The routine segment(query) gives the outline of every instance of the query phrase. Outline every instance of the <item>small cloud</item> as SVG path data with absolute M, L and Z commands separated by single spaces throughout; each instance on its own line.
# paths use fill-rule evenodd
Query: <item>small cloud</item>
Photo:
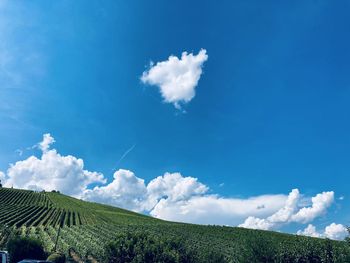
M 202 68 L 204 63 L 208 58 L 208 56 L 205 49 L 201 49 L 197 55 L 191 53 L 183 52 L 181 58 L 171 55 L 168 60 L 156 63 L 152 62 L 150 64 L 150 69 L 143 72 L 140 80 L 145 84 L 157 86 L 160 88 L 160 92 L 163 98 L 166 103 L 172 103 L 176 109 L 181 109 L 181 104 L 185 104 L 191 101 L 195 95 L 195 89 L 202 73 Z
M 56 141 L 55 140 L 49 133 L 43 135 L 43 139 L 38 145 L 39 148 L 44 152 L 48 151 L 49 148 L 51 144 L 52 144 Z
M 321 234 L 317 232 L 316 227 L 314 225 L 310 224 L 303 230 L 299 230 L 297 231 L 297 235 L 300 235 L 314 237 L 321 237 Z
M 341 201 L 345 199 L 345 197 L 344 196 L 340 196 L 338 199 Z

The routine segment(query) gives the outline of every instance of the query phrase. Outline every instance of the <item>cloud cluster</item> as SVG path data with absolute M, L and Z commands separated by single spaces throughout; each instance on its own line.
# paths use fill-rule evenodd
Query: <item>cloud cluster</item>
M 167 173 L 152 180 L 147 184 L 140 178 L 130 171 L 126 170 L 119 170 L 115 172 L 113 181 L 104 186 L 97 186 L 84 192 L 83 198 L 87 200 L 94 201 L 130 209 L 141 212 L 147 212 L 157 218 L 182 222 L 210 224 L 233 225 L 237 224 L 249 215 L 268 215 L 278 210 L 285 202 L 286 196 L 282 195 L 266 195 L 244 199 L 234 198 L 223 198 L 216 195 L 208 195 L 209 188 L 202 183 L 198 182 L 197 178 L 183 176 L 179 173 Z
M 10 166 L 6 173 L 0 173 L 1 178 L 7 187 L 11 187 L 38 190 L 58 190 L 63 193 L 88 200 L 112 205 L 150 214 L 155 217 L 169 220 L 195 223 L 235 225 L 241 222 L 249 215 L 260 216 L 266 216 L 279 210 L 284 204 L 287 197 L 283 195 L 265 195 L 247 198 L 225 198 L 212 194 L 208 194 L 209 188 L 194 177 L 184 176 L 179 173 L 166 173 L 153 179 L 147 185 L 143 179 L 138 177 L 131 171 L 121 169 L 115 172 L 112 181 L 108 182 L 104 176 L 100 173 L 86 170 L 82 159 L 70 155 L 66 156 L 60 155 L 57 150 L 49 148 L 56 140 L 49 134 L 43 134 L 43 140 L 35 146 L 42 151 L 41 157 L 31 156 Z M 91 189 L 92 184 L 98 185 Z
M 320 215 L 324 214 L 329 206 L 333 203 L 334 199 L 334 191 L 320 193 L 315 196 L 311 198 L 311 206 L 305 207 L 300 208 L 301 202 L 301 196 L 298 189 L 293 189 L 288 196 L 285 205 L 279 210 L 275 213 L 266 218 L 259 218 L 252 216 L 248 217 L 243 223 L 239 225 L 241 227 L 266 230 L 275 229 L 279 227 L 284 224 L 293 222 L 302 223 L 306 223 L 310 222 Z
M 304 230 L 300 230 L 296 233 L 299 235 L 302 235 L 314 237 L 323 238 L 327 238 L 335 240 L 343 240 L 348 236 L 348 232 L 346 227 L 344 225 L 340 224 L 333 223 L 325 227 L 324 231 L 320 233 L 320 232 L 317 231 L 315 226 L 311 224 L 309 224 Z
M 35 156 L 31 156 L 23 161 L 19 161 L 14 164 L 11 164 L 6 173 L 6 177 L 4 178 L 6 186 L 11 187 L 38 190 L 45 190 L 49 191 L 54 190 L 58 190 L 66 194 L 79 197 L 84 190 L 92 183 L 105 183 L 105 180 L 102 174 L 97 172 L 92 172 L 84 169 L 84 164 L 83 160 L 70 155 L 66 156 L 62 156 L 54 149 L 50 150 L 49 147 L 54 142 L 54 138 L 49 134 L 45 134 L 43 137 L 43 141 L 38 144 L 39 147 L 42 151 L 42 155 L 39 159 Z
M 134 210 L 135 211 L 151 211 L 158 203 L 160 199 L 165 198 L 175 202 L 181 200 L 185 200 L 195 195 L 204 193 L 208 190 L 206 186 L 198 182 L 196 178 L 190 177 L 184 177 L 179 173 L 167 173 L 154 179 L 147 185 L 145 183 L 143 179 L 136 177 L 133 172 L 121 169 L 114 173 L 114 178 L 112 182 L 104 186 L 97 186 L 92 189 L 84 191 L 83 198 L 87 200 L 95 201 Z
M 183 52 L 181 58 L 171 55 L 166 61 L 158 62 L 155 65 L 151 62 L 151 68 L 143 73 L 140 80 L 145 84 L 157 86 L 160 88 L 160 92 L 165 102 L 173 104 L 177 109 L 180 109 L 182 104 L 190 102 L 195 97 L 195 89 L 202 73 L 202 68 L 204 63 L 208 58 L 208 56 L 205 49 L 201 49 L 197 56 L 191 53 Z

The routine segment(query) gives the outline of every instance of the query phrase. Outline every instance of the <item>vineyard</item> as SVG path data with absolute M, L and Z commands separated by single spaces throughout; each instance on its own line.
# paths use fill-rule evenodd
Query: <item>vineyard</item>
M 223 254 L 228 262 L 350 262 L 350 247 L 347 243 L 271 232 L 219 226 L 205 226 L 167 222 L 114 207 L 83 201 L 54 192 L 38 192 L 5 188 L 0 188 L 0 226 L 2 230 L 0 238 L 0 248 L 6 244 L 8 230 L 11 230 L 22 236 L 32 237 L 42 241 L 47 252 L 53 252 L 58 234 L 60 230 L 57 249 L 61 252 L 66 253 L 72 249 L 84 262 L 91 258 L 99 262 L 104 262 L 106 244 L 114 240 L 118 233 L 145 232 L 154 235 L 173 237 L 180 237 L 189 247 L 203 251 L 210 248 Z M 315 261 L 304 260 L 311 258 Z

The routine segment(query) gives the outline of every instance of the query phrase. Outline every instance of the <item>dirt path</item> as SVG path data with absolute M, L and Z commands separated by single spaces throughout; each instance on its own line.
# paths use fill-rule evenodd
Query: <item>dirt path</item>
M 73 262 L 78 263 L 84 263 L 84 262 L 78 255 L 74 250 L 70 250 L 69 253 L 70 256 L 73 261 Z
M 94 263 L 99 263 L 96 259 L 91 256 L 88 256 L 88 258 L 89 262 Z
M 83 261 L 75 251 L 71 249 L 69 252 L 69 254 L 71 258 L 72 261 L 69 262 L 80 263 L 87 263 L 84 261 Z M 96 259 L 91 256 L 88 256 L 88 260 L 87 262 L 92 263 L 99 263 Z

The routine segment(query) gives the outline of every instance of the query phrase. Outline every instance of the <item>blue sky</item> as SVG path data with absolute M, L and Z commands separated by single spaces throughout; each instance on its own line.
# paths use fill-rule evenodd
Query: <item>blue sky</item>
M 10 164 L 33 155 L 40 156 L 39 149 L 25 149 L 42 140 L 43 134 L 50 133 L 56 140 L 54 147 L 63 156 L 70 155 L 83 158 L 86 170 L 101 172 L 109 183 L 113 180 L 113 173 L 120 168 L 129 170 L 147 182 L 167 172 L 195 178 L 209 188 L 208 193 L 227 198 L 248 198 L 254 196 L 278 194 L 286 195 L 296 187 L 308 198 L 324 191 L 335 191 L 334 201 L 325 214 L 317 218 L 313 223 L 321 228 L 334 222 L 346 225 L 350 223 L 350 207 L 346 204 L 349 197 L 350 99 L 350 80 L 348 72 L 350 59 L 349 14 L 350 4 L 346 1 L 296 1 L 290 3 L 273 1 L 171 1 L 23 1 L 2 1 L 0 3 L 0 28 L 2 32 L 0 50 L 0 171 L 6 172 Z M 194 98 L 179 109 L 164 101 L 157 86 L 144 84 L 139 78 L 150 68 L 149 62 L 167 61 L 170 55 L 180 57 L 183 51 L 197 55 L 202 48 L 206 50 L 209 59 L 204 62 Z M 291 223 L 283 227 L 283 231 L 292 232 L 302 228 Z M 23 150 L 21 157 L 18 150 Z M 129 153 L 119 160 L 130 149 Z

